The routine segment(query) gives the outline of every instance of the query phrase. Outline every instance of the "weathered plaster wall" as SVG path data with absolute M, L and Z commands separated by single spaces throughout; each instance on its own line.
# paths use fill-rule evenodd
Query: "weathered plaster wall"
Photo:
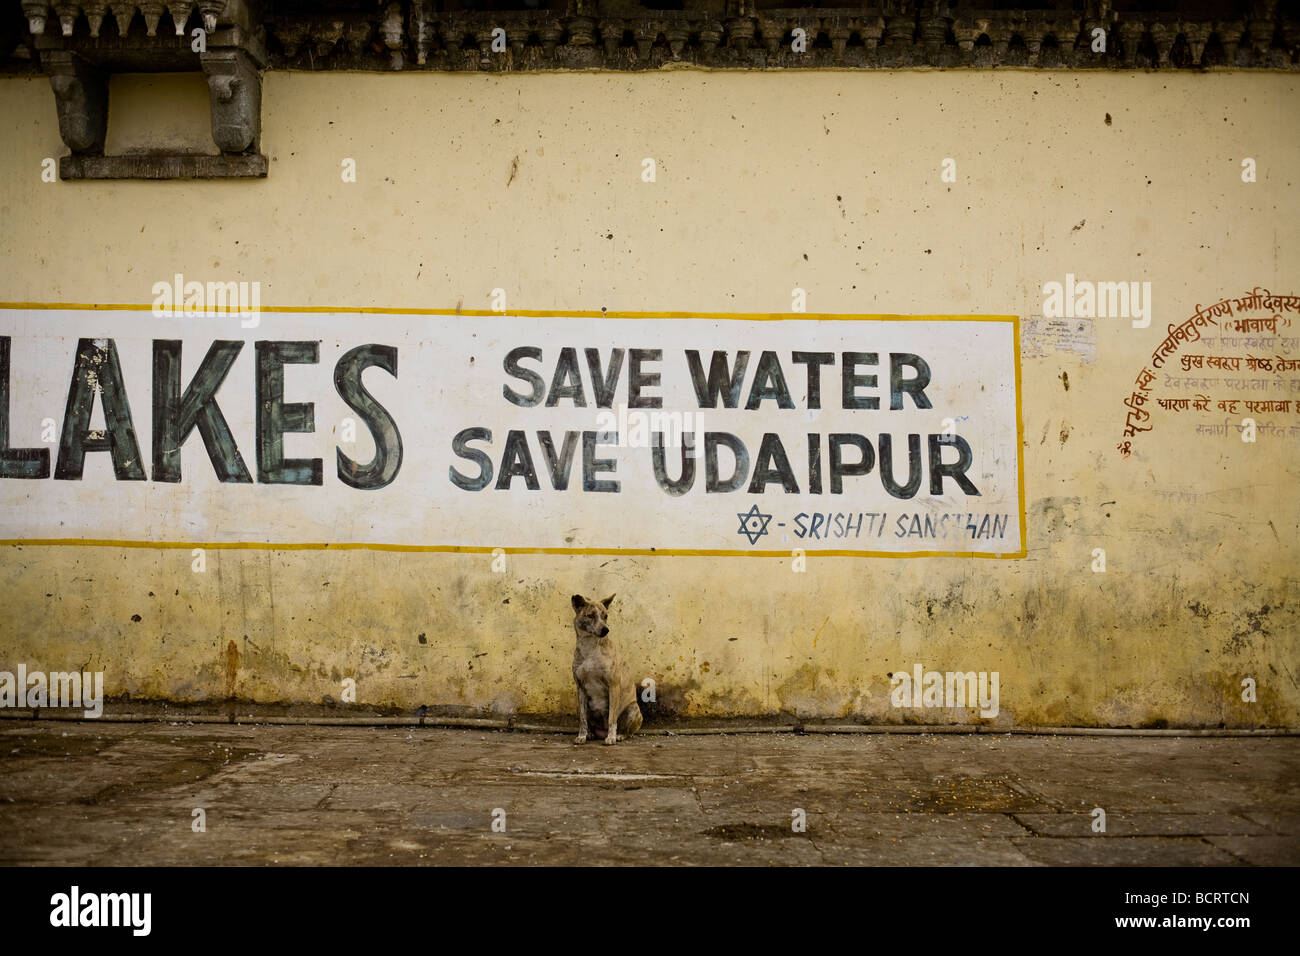
M 490 289 L 506 288 L 512 308 L 784 312 L 797 285 L 817 312 L 1041 314 L 1043 282 L 1065 278 L 1152 282 L 1152 326 L 1099 318 L 1095 360 L 1054 348 L 1022 360 L 1028 555 L 1023 560 L 814 558 L 803 575 L 781 559 L 510 556 L 508 574 L 492 574 L 490 555 L 244 550 L 210 551 L 207 574 L 192 574 L 188 550 L 10 546 L 0 549 L 0 666 L 104 669 L 108 694 L 192 700 L 320 701 L 355 676 L 362 704 L 458 704 L 500 711 L 559 712 L 572 708 L 570 593 L 617 594 L 614 629 L 638 670 L 658 678 L 662 700 L 686 715 L 792 713 L 926 722 L 971 720 L 970 711 L 900 711 L 889 707 L 889 673 L 913 667 L 1001 672 L 1001 725 L 1299 725 L 1297 594 L 1300 439 L 1262 434 L 1256 444 L 1196 434 L 1195 425 L 1224 417 L 1163 415 L 1126 461 L 1118 455 L 1124 398 L 1172 322 L 1256 286 L 1298 293 L 1300 80 L 1283 74 L 1076 74 L 977 72 L 473 76 L 267 75 L 263 148 L 273 162 L 264 182 L 41 183 L 40 160 L 64 153 L 46 80 L 0 80 L 0 113 L 10 134 L 0 160 L 0 301 L 148 302 L 151 283 L 177 272 L 261 281 L 264 305 L 486 308 Z M 153 116 L 173 140 L 195 125 L 168 115 L 168 94 L 118 82 L 110 136 L 126 143 Z M 1258 703 L 1241 701 L 1242 677 L 1258 680 Z M 1242 158 L 1258 161 L 1258 183 L 1241 182 Z M 657 159 L 657 183 L 641 182 L 642 158 Z M 340 181 L 343 158 L 357 160 L 358 183 Z M 943 158 L 956 159 L 957 183 L 940 182 Z M 1107 549 L 1107 573 L 1091 572 L 1094 548 Z M 177 112 L 194 108 L 191 90 L 177 94 Z

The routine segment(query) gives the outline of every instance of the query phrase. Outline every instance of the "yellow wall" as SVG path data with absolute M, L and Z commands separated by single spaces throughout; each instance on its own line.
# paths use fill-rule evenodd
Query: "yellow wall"
M 638 671 L 657 677 L 664 702 L 690 716 L 777 713 L 931 722 L 972 720 L 970 712 L 892 710 L 888 673 L 913 667 L 1001 673 L 1001 725 L 1300 725 L 1297 630 L 1298 437 L 1206 438 L 1194 426 L 1223 416 L 1166 415 L 1120 459 L 1121 402 L 1171 322 L 1256 286 L 1298 293 L 1300 79 L 1287 75 L 998 72 L 553 74 L 528 76 L 271 74 L 265 78 L 263 151 L 272 159 L 266 181 L 41 183 L 40 160 L 64 154 L 47 80 L 0 79 L 0 113 L 10 134 L 0 161 L 0 302 L 148 303 L 151 283 L 178 273 L 261 281 L 263 305 L 486 309 L 492 288 L 506 288 L 512 308 L 787 312 L 793 287 L 807 289 L 810 311 L 1037 315 L 1044 281 L 1150 280 L 1156 309 L 1150 329 L 1097 319 L 1095 362 L 1067 350 L 1022 360 L 1028 555 L 1021 560 L 813 558 L 802 575 L 786 559 L 510 556 L 508 574 L 492 574 L 489 555 L 233 550 L 209 552 L 207 574 L 192 574 L 188 551 L 75 547 L 0 547 L 0 668 L 103 669 L 109 696 L 318 702 L 355 676 L 361 704 L 457 704 L 499 711 L 558 712 L 572 709 L 570 593 L 617 594 L 613 628 Z M 190 135 L 203 97 L 131 80 L 114 83 L 112 143 L 132 144 L 155 116 L 168 147 Z M 355 158 L 359 182 L 341 182 L 340 160 Z M 1240 680 L 1257 679 L 1258 703 L 1242 702 Z M 642 158 L 658 161 L 657 183 L 641 182 Z M 1241 182 L 1242 158 L 1257 160 L 1258 182 Z M 956 159 L 957 183 L 940 182 L 944 158 Z M 1106 549 L 1107 573 L 1091 572 L 1094 548 Z

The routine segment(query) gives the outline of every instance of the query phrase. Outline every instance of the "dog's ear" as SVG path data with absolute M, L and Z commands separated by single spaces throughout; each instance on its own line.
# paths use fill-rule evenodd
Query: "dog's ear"
M 574 594 L 571 598 L 572 605 L 575 611 L 580 609 L 588 603 L 583 596 L 579 594 Z
M 601 602 L 607 610 L 614 599 L 615 595 L 611 594 L 610 596 L 605 599 Z

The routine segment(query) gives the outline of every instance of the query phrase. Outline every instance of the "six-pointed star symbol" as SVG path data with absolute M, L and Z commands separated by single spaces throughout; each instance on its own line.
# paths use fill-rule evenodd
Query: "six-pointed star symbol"
M 768 533 L 767 529 L 773 515 L 761 513 L 755 503 L 747 513 L 736 513 L 740 521 L 738 533 L 744 535 L 748 538 L 751 545 L 756 544 L 759 538 Z

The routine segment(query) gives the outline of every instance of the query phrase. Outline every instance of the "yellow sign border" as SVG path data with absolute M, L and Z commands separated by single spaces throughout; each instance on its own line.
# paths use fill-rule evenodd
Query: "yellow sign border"
M 1013 330 L 1020 551 L 1014 552 L 922 551 L 909 552 L 826 549 L 799 549 L 807 556 L 834 557 L 908 558 L 929 557 L 1019 559 L 1027 556 L 1020 325 L 1019 315 L 927 315 L 810 313 L 752 313 L 514 310 L 508 311 L 452 309 L 304 307 L 267 306 L 259 309 L 259 313 L 336 313 L 483 317 L 594 318 L 621 319 L 693 319 L 759 321 L 927 321 L 1010 322 Z M 404 545 L 373 543 L 156 542 L 150 541 L 82 539 L 0 539 L 0 546 L 66 546 L 130 548 L 294 551 L 359 550 L 420 553 L 590 555 L 722 557 L 790 557 L 794 549 L 774 550 L 625 548 L 621 549 L 575 548 L 494 548 L 482 546 Z M 153 305 L 128 304 L 40 303 L 0 303 L 0 311 L 29 310 L 152 311 Z

